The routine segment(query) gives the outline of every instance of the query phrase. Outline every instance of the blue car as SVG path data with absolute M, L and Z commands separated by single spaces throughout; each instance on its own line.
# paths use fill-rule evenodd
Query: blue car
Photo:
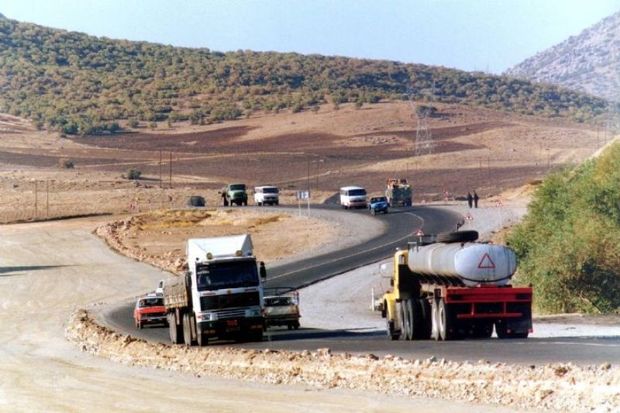
M 378 197 L 371 197 L 369 203 L 368 202 L 368 207 L 372 215 L 376 215 L 377 213 L 382 212 L 386 214 L 388 213 L 388 202 L 386 197 L 385 196 L 382 196 Z

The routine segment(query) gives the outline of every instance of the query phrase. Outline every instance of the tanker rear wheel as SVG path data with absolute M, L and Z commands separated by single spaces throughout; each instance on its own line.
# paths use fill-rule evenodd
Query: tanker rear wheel
M 414 317 L 413 310 L 412 300 L 407 299 L 402 302 L 403 304 L 403 327 L 404 332 L 405 340 L 412 340 L 414 331 L 413 318 Z M 402 338 L 402 332 L 401 335 Z
M 416 301 L 419 313 L 419 325 L 417 337 L 418 339 L 427 340 L 431 338 L 432 326 L 432 309 L 430 303 L 425 299 L 420 299 Z
M 406 305 L 405 307 L 406 300 L 402 300 L 398 305 L 398 312 L 399 318 L 400 332 L 399 336 L 400 340 L 407 340 L 407 318 Z
M 431 316 L 431 333 L 430 338 L 437 341 L 441 339 L 439 333 L 438 310 L 438 306 L 437 299 L 433 298 L 432 297 L 430 314 Z
M 453 312 L 449 305 L 445 303 L 444 299 L 440 299 L 438 303 L 437 311 L 438 329 L 439 336 L 441 340 L 453 340 L 456 336 L 456 327 L 453 315 Z

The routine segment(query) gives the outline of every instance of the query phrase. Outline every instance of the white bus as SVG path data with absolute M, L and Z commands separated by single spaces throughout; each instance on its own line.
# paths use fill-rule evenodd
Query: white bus
M 356 186 L 348 186 L 340 188 L 340 203 L 342 207 L 346 209 L 351 208 L 365 208 L 367 205 L 367 194 L 366 190 L 362 187 Z

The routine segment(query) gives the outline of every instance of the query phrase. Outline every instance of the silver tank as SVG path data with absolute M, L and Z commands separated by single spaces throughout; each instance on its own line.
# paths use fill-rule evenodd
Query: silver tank
M 499 245 L 476 243 L 434 243 L 429 245 L 419 246 L 410 245 L 408 259 L 408 266 L 411 271 L 421 274 L 460 278 L 466 285 L 471 286 L 480 284 L 503 285 L 507 284 L 516 270 L 516 255 L 510 248 Z

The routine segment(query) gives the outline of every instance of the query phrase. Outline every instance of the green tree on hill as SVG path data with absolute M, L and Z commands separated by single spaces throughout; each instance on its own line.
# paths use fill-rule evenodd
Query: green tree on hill
M 535 287 L 535 303 L 540 312 L 576 312 L 603 313 L 620 311 L 620 142 L 611 147 L 596 160 L 589 161 L 575 170 L 568 170 L 556 173 L 546 179 L 530 204 L 526 218 L 512 233 L 508 241 L 515 249 L 520 260 L 517 280 Z
M 601 99 L 548 85 L 538 85 L 510 78 L 429 66 L 388 61 L 287 53 L 240 51 L 225 53 L 139 42 L 101 38 L 0 18 L 0 111 L 33 119 L 39 126 L 65 130 L 69 135 L 90 130 L 109 133 L 109 122 L 134 119 L 146 122 L 160 122 L 187 119 L 200 123 L 195 111 L 203 112 L 202 121 L 216 122 L 238 118 L 256 111 L 305 110 L 329 102 L 336 106 L 347 103 L 372 103 L 392 99 L 430 99 L 434 102 L 469 104 L 521 113 L 571 117 L 585 121 L 602 114 L 607 108 L 607 102 Z

